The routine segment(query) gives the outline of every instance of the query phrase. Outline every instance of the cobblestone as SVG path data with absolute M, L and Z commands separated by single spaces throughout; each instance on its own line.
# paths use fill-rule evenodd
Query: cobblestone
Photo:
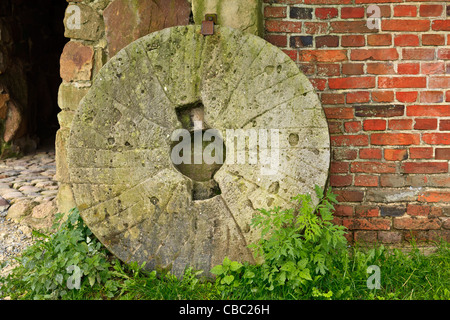
M 58 191 L 58 185 L 54 178 L 56 171 L 54 150 L 46 150 L 19 158 L 12 158 L 4 160 L 0 160 L 0 264 L 6 261 L 11 261 L 11 258 L 19 254 L 27 247 L 33 243 L 32 234 L 32 229 L 42 229 L 50 226 L 53 221 L 53 217 L 56 212 L 55 198 Z M 27 208 L 27 210 L 18 214 L 16 209 Z M 14 218 L 9 212 L 12 207 L 11 213 L 15 210 Z M 0 272 L 6 272 L 8 268 L 5 269 Z

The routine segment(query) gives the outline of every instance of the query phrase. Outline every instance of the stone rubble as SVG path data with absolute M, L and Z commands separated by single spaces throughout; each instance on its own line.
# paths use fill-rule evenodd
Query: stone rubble
M 54 215 L 57 211 L 55 199 L 58 191 L 58 185 L 54 178 L 56 171 L 54 150 L 41 151 L 19 158 L 11 158 L 0 161 L 0 264 L 11 259 L 33 243 L 32 230 L 48 230 L 53 223 Z

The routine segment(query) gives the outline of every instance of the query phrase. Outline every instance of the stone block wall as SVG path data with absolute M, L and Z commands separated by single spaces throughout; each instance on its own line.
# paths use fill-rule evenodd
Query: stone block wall
M 285 51 L 307 75 L 319 94 L 328 119 L 332 146 L 332 158 L 330 184 L 338 195 L 341 202 L 336 211 L 336 222 L 348 227 L 350 240 L 378 241 L 383 243 L 398 244 L 413 237 L 421 241 L 444 239 L 450 242 L 450 178 L 449 171 L 450 149 L 450 14 L 450 1 L 380 0 L 264 0 L 265 36 L 267 40 Z M 373 17 L 380 16 L 379 28 L 370 28 L 377 23 Z
M 347 226 L 349 240 L 372 241 L 398 245 L 414 237 L 421 241 L 444 239 L 450 242 L 450 178 L 448 168 L 450 157 L 450 35 L 450 6 L 441 1 L 378 0 L 260 0 L 247 11 L 240 10 L 241 17 L 249 17 L 260 9 L 264 27 L 251 30 L 280 48 L 297 63 L 315 87 L 321 99 L 328 120 L 332 146 L 332 160 L 329 182 L 341 203 L 336 209 L 336 223 Z M 74 206 L 67 174 L 65 146 L 74 112 L 80 100 L 88 90 L 96 73 L 106 61 L 127 44 L 146 34 L 169 26 L 198 23 L 207 8 L 221 8 L 223 1 L 169 0 L 162 1 L 96 0 L 69 1 L 68 6 L 77 6 L 81 13 L 81 29 L 69 29 L 67 21 L 73 22 L 73 12 L 65 12 L 66 37 L 70 38 L 61 55 L 61 83 L 58 100 L 61 111 L 58 116 L 61 127 L 56 135 L 57 177 L 60 183 L 59 207 L 62 212 Z M 372 19 L 378 12 L 380 17 L 380 29 L 369 28 L 378 23 Z M 242 0 L 227 3 L 252 3 Z M 243 23 L 243 30 L 253 24 Z M 369 5 L 376 5 L 374 13 Z

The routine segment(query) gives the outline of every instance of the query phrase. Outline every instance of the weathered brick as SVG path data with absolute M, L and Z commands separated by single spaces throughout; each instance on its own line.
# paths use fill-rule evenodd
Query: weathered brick
M 338 36 L 326 35 L 324 36 L 319 36 L 315 37 L 316 48 L 329 47 L 338 47 L 339 45 L 339 38 Z
M 390 34 L 369 34 L 371 35 L 367 35 L 367 44 L 371 46 L 390 46 L 392 43 L 392 35 Z
M 396 97 L 399 102 L 408 103 L 414 102 L 416 101 L 418 96 L 418 92 L 416 91 L 410 91 L 406 92 L 396 92 Z
M 350 164 L 349 162 L 341 161 L 332 161 L 330 165 L 330 172 L 333 173 L 347 173 L 350 166 Z
M 94 49 L 90 46 L 86 46 L 78 42 L 69 41 L 64 47 L 60 60 L 60 74 L 62 79 L 67 82 L 74 81 L 84 81 L 91 80 L 93 64 Z
M 435 49 L 433 48 L 403 48 L 402 51 L 402 56 L 403 60 L 434 60 L 435 56 Z
M 285 21 L 275 20 L 266 20 L 265 23 L 265 28 L 267 32 L 282 33 L 300 33 L 302 28 L 302 22 Z
M 418 46 L 419 44 L 419 39 L 418 35 L 404 34 L 400 34 L 402 35 L 396 35 L 394 38 L 394 45 L 397 46 Z
M 413 148 L 409 148 L 409 152 L 411 160 L 412 159 L 432 159 L 433 157 L 434 151 L 433 153 L 433 148 L 425 147 L 415 147 Z
M 445 39 L 444 35 L 440 34 L 423 34 L 422 37 L 422 45 L 426 45 L 435 46 L 444 45 L 445 43 Z
M 329 104 L 333 105 L 338 104 L 344 104 L 345 102 L 345 95 L 342 93 L 323 93 L 322 92 L 321 97 L 322 104 L 326 105 Z M 351 112 L 352 117 L 350 118 L 353 118 L 353 112 Z
M 394 99 L 394 91 L 373 91 L 371 94 L 372 100 L 375 102 L 381 102 L 379 103 L 388 102 L 392 102 Z
M 374 88 L 375 86 L 375 77 L 344 77 L 340 78 L 335 78 L 329 79 L 329 88 L 332 89 L 346 89 L 369 88 Z
M 434 218 L 430 219 L 429 218 L 413 217 L 400 217 L 398 218 L 394 218 L 393 225 L 395 229 L 421 230 L 429 230 L 438 229 L 440 228 L 440 224 L 439 219 Z
M 355 207 L 355 216 L 358 217 L 378 217 L 380 212 L 378 207 L 374 206 L 360 205 Z
M 413 190 L 407 189 L 403 190 L 382 188 L 369 188 L 366 193 L 366 201 L 382 203 L 388 204 L 387 203 L 407 202 L 416 201 L 417 199 L 417 195 L 420 189 Z
M 337 195 L 336 199 L 340 202 L 360 202 L 363 200 L 364 196 L 364 191 L 346 190 L 335 190 L 332 192 Z
M 412 128 L 412 119 L 390 119 L 388 122 L 388 128 L 392 130 L 411 130 Z
M 437 174 L 429 175 L 428 178 L 428 185 L 434 187 L 443 187 L 447 188 L 450 184 L 450 175 L 449 175 L 446 173 L 442 174 Z
M 362 126 L 360 121 L 346 121 L 344 124 L 345 132 L 351 133 L 355 133 L 361 131 Z
M 359 155 L 360 159 L 381 159 L 382 157 L 382 153 L 381 149 L 375 148 L 363 148 L 359 150 Z
M 408 133 L 372 133 L 371 136 L 371 144 L 376 145 L 415 145 L 420 143 L 420 135 L 416 134 Z
M 347 75 L 362 75 L 364 72 L 364 64 L 362 63 L 346 63 L 342 64 L 342 74 Z
M 345 205 L 335 205 L 334 208 L 334 215 L 337 216 L 344 216 L 348 217 L 353 216 L 353 206 Z
M 445 145 L 449 145 L 450 143 L 450 133 L 423 133 L 422 138 L 423 142 L 428 143 L 426 144 L 438 145 L 440 144 Z
M 363 7 L 345 7 L 341 8 L 341 19 L 356 18 L 364 18 L 365 14 L 365 8 Z
M 334 148 L 332 153 L 333 155 L 333 159 L 336 160 L 353 160 L 357 158 L 357 150 L 345 148 Z
M 296 50 L 289 50 L 283 49 L 285 50 L 281 50 L 294 61 L 297 61 L 298 55 L 298 51 Z
M 308 19 L 312 19 L 312 16 L 313 8 L 299 7 L 295 7 L 291 6 L 290 8 L 289 17 L 292 19 L 302 19 L 300 20 Z
M 266 6 L 264 9 L 264 17 L 267 18 L 286 18 L 287 16 L 287 8 L 286 6 L 278 7 L 270 6 Z
M 429 88 L 437 88 L 435 89 L 449 88 L 450 86 L 450 77 L 440 76 L 429 77 Z
M 363 127 L 365 131 L 384 131 L 386 128 L 386 120 L 378 119 L 368 119 L 363 121 L 364 124 Z
M 408 116 L 413 116 L 418 117 L 422 116 L 435 117 L 449 117 L 450 115 L 450 105 L 412 105 L 407 107 L 406 114 Z
M 313 37 L 311 36 L 290 36 L 289 41 L 290 39 L 290 47 L 292 48 L 296 48 L 309 47 L 313 46 Z
M 422 91 L 420 94 L 420 102 L 423 103 L 439 103 L 444 101 L 444 92 L 440 91 Z
M 352 175 L 330 175 L 330 185 L 333 187 L 341 187 L 348 186 L 352 185 L 353 181 L 353 179 Z
M 362 105 L 360 106 L 355 106 L 355 116 L 360 117 L 381 117 L 385 118 L 387 117 L 404 116 L 404 109 L 405 109 L 404 105 Z
M 355 231 L 354 236 L 354 241 L 361 243 L 372 243 L 377 241 L 377 232 L 375 231 Z
M 419 74 L 420 70 L 420 64 L 418 63 L 398 63 L 397 68 L 398 75 L 399 74 Z
M 316 8 L 315 11 L 316 18 L 324 20 L 327 19 L 329 19 L 337 17 L 338 13 L 338 12 L 337 8 Z
M 364 103 L 369 102 L 370 98 L 370 92 L 366 91 L 359 91 L 355 92 L 351 92 L 347 93 L 346 98 L 346 102 L 350 104 L 351 103 Z
M 377 187 L 378 185 L 378 176 L 370 175 L 356 175 L 354 179 L 354 184 L 355 186 L 370 187 Z
M 392 62 L 389 62 L 385 63 L 367 63 L 367 74 L 378 74 L 382 75 L 391 74 L 395 74 L 395 71 L 394 66 Z
M 106 37 L 108 44 L 109 57 L 113 56 L 120 50 L 133 41 L 152 32 L 158 31 L 169 27 L 189 24 L 191 9 L 189 2 L 185 0 L 177 0 L 139 1 L 133 2 L 133 6 L 129 1 L 121 0 L 110 1 L 110 3 L 103 12 L 103 18 L 105 25 Z
M 334 62 L 343 61 L 347 60 L 346 51 L 344 50 L 303 50 L 299 52 L 299 60 L 301 61 L 308 62 L 312 62 L 316 61 L 321 62 Z
M 425 217 L 429 215 L 431 211 L 431 210 L 430 206 L 418 205 L 412 204 L 408 204 L 407 207 L 407 214 L 411 216 L 423 216 Z
M 334 136 L 330 137 L 332 146 L 367 146 L 369 141 L 369 139 L 367 135 L 341 135 L 337 136 Z
M 351 3 L 351 0 L 304 0 L 304 3 L 307 4 L 314 4 L 320 5 L 327 4 L 347 4 Z
M 443 11 L 443 6 L 442 4 L 438 5 L 434 5 L 422 4 L 421 6 L 420 4 L 419 15 L 422 17 L 436 17 L 441 15 Z
M 399 58 L 398 52 L 396 48 L 389 48 L 387 49 L 353 49 L 351 50 L 351 54 L 350 56 L 352 61 L 371 60 L 395 60 Z
M 440 191 L 428 191 L 418 197 L 418 201 L 423 202 L 437 203 L 440 202 L 446 203 L 450 202 L 450 192 Z
M 390 231 L 379 231 L 378 234 L 378 240 L 382 243 L 389 244 L 400 243 L 402 240 L 402 235 L 400 232 Z
M 404 162 L 402 165 L 402 171 L 405 173 L 443 173 L 448 172 L 448 163 L 442 162 Z
M 363 35 L 343 35 L 341 38 L 341 45 L 344 47 L 361 47 L 365 45 L 365 39 Z
M 352 162 L 351 165 L 350 171 L 354 173 L 392 173 L 396 172 L 396 165 L 393 163 L 373 162 L 366 161 L 362 162 Z
M 390 161 L 402 161 L 408 159 L 408 154 L 406 149 L 385 149 L 384 152 L 384 156 L 385 160 Z
M 353 119 L 354 115 L 353 112 L 353 108 L 347 107 L 327 107 L 323 109 L 328 120 L 329 119 Z
M 414 129 L 417 130 L 433 130 L 437 128 L 437 119 L 429 118 L 416 118 L 415 120 Z
M 382 216 L 386 216 L 399 217 L 404 215 L 406 211 L 406 207 L 404 206 L 381 206 L 380 209 L 380 215 Z
M 280 47 L 286 47 L 287 45 L 287 37 L 286 35 L 276 34 L 266 34 L 265 36 L 265 40 L 274 45 Z
M 390 19 L 384 20 L 384 18 L 381 22 L 381 27 L 382 31 L 400 31 L 415 32 L 428 31 L 430 28 L 430 20 L 416 20 L 394 19 Z
M 325 90 L 327 82 L 327 79 L 319 78 L 309 78 L 309 80 L 316 90 L 321 91 Z
M 421 62 L 421 69 L 423 74 L 443 74 L 447 71 L 445 71 L 445 66 L 444 62 Z
M 339 161 L 332 161 L 330 165 L 330 173 L 347 173 L 349 170 L 349 162 Z
M 450 31 L 450 20 L 434 20 L 431 25 L 432 29 L 432 30 L 437 31 Z
M 441 119 L 439 122 L 439 130 L 442 131 L 450 131 L 450 120 Z
M 417 15 L 417 7 L 413 5 L 397 5 L 395 6 L 394 7 L 394 12 L 393 16 L 396 17 L 416 17 Z
M 340 65 L 336 63 L 318 63 L 317 66 L 317 75 L 320 76 L 328 76 L 326 77 L 336 76 L 340 75 Z
M 324 22 L 304 22 L 304 32 L 308 34 L 328 34 L 328 23 Z
M 356 218 L 352 219 L 344 218 L 343 221 L 343 225 L 349 229 L 352 230 L 390 230 L 391 224 L 391 223 L 390 219 L 374 218 L 369 219 L 363 218 Z
M 369 29 L 367 26 L 366 21 L 362 20 L 358 21 L 334 21 L 330 22 L 330 32 L 337 33 L 349 33 L 353 34 L 364 33 L 373 33 L 377 32 L 377 29 Z
M 378 80 L 378 84 L 379 88 L 425 88 L 426 86 L 426 77 L 379 77 Z

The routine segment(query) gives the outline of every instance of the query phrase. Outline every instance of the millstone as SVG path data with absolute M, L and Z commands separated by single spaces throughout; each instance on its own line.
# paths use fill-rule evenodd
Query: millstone
M 107 248 L 123 261 L 145 262 L 148 269 L 166 269 L 179 276 L 187 266 L 208 271 L 226 256 L 233 260 L 254 262 L 254 257 L 248 246 L 259 238 L 259 231 L 249 226 L 258 209 L 279 206 L 287 208 L 293 205 L 290 199 L 298 193 L 313 193 L 314 184 L 324 187 L 327 179 L 330 160 L 330 150 L 328 129 L 323 110 L 311 84 L 291 59 L 280 50 L 259 37 L 221 26 L 215 26 L 215 35 L 201 36 L 199 26 L 182 26 L 165 29 L 148 35 L 133 42 L 113 57 L 98 73 L 91 88 L 80 104 L 72 124 L 67 153 L 71 185 L 76 203 L 86 224 Z M 172 135 L 175 130 L 190 127 L 183 115 L 195 116 L 198 111 L 206 128 L 215 129 L 225 135 L 226 130 L 277 130 L 279 144 L 273 143 L 279 155 L 279 164 L 271 174 L 262 174 L 262 168 L 268 164 L 232 161 L 219 166 L 205 168 L 207 175 L 197 171 L 190 175 L 189 168 L 177 168 L 171 159 Z M 225 149 L 230 148 L 224 137 Z

